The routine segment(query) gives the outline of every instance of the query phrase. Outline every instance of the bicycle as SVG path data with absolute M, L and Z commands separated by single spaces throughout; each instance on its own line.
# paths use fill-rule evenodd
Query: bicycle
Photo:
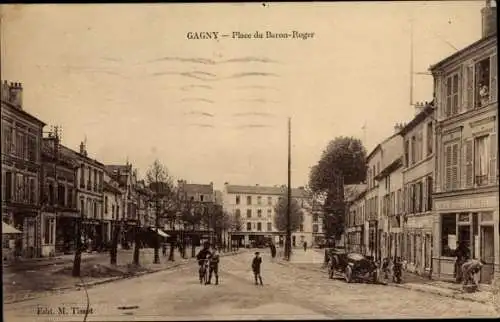
M 205 259 L 200 269 L 200 277 L 199 275 L 200 284 L 207 283 L 208 283 L 209 279 L 209 259 Z

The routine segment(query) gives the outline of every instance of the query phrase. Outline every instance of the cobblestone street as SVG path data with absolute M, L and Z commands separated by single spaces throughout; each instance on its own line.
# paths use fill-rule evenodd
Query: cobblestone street
M 363 284 L 359 283 L 348 284 L 341 280 L 331 280 L 321 271 L 296 267 L 296 264 L 317 266 L 317 263 L 307 263 L 307 258 L 303 257 L 302 262 L 297 250 L 293 262 L 286 265 L 278 263 L 278 259 L 272 260 L 264 250 L 262 272 L 265 286 L 254 286 L 250 264 L 254 253 L 250 251 L 236 255 L 222 258 L 220 269 L 220 285 L 201 286 L 197 279 L 197 268 L 195 262 L 168 270 L 132 279 L 127 279 L 93 287 L 88 290 L 91 312 L 88 319 L 93 321 L 138 319 L 143 320 L 188 320 L 217 319 L 314 319 L 357 318 L 368 319 L 379 318 L 480 317 L 495 317 L 494 306 L 444 297 L 438 295 L 382 285 Z M 68 313 L 72 307 L 84 308 L 86 304 L 85 291 L 81 290 L 64 293 L 4 306 L 6 321 L 13 319 L 30 321 L 37 320 L 43 321 L 60 319 L 76 321 L 82 320 L 82 316 Z M 63 319 L 58 312 L 64 307 L 65 314 Z M 51 309 L 53 314 L 45 314 Z M 321 254 L 312 256 L 319 258 Z

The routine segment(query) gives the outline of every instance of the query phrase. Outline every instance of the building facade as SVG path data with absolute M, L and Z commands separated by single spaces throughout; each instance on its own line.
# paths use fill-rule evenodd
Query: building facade
M 498 188 L 498 103 L 496 9 L 488 6 L 482 10 L 483 18 L 483 36 L 478 41 L 446 58 L 430 68 L 435 80 L 435 98 L 437 111 L 436 138 L 436 173 L 433 200 L 433 206 L 436 212 L 434 220 L 434 246 L 433 265 L 435 274 L 441 278 L 453 278 L 454 259 L 453 252 L 458 242 L 466 243 L 472 257 L 481 259 L 486 262 L 481 272 L 480 280 L 484 283 L 490 283 L 495 275 L 498 276 L 500 271 L 500 246 Z
M 59 134 L 52 132 L 47 138 L 43 138 L 42 145 L 42 166 L 41 176 L 42 180 L 41 189 L 41 256 L 53 256 L 57 254 L 65 254 L 73 252 L 76 246 L 77 226 L 80 215 L 76 203 L 77 192 L 76 173 L 78 166 L 74 159 L 60 153 L 61 145 Z
M 275 207 L 283 196 L 286 195 L 287 190 L 285 186 L 280 186 L 269 187 L 257 185 L 253 186 L 231 185 L 226 182 L 223 192 L 223 209 L 242 223 L 240 231 L 236 231 L 232 233 L 232 238 L 238 242 L 240 246 L 251 246 L 260 244 L 267 240 L 271 240 L 277 244 L 283 244 L 284 240 L 284 232 L 276 230 L 274 219 L 276 215 L 276 211 Z M 322 224 L 319 212 L 303 188 L 292 189 L 292 198 L 296 199 L 302 209 L 304 215 L 304 219 L 298 230 L 292 233 L 292 246 L 297 247 L 302 246 L 304 242 L 311 246 L 320 241 L 323 233 Z
M 42 251 L 41 240 L 40 193 L 40 184 L 42 131 L 46 123 L 24 111 L 22 99 L 23 89 L 21 83 L 10 83 L 4 82 L 1 86 L 1 122 L 2 144 L 1 154 L 2 158 L 2 221 L 22 231 L 22 237 L 16 242 L 15 251 L 16 256 L 31 257 L 39 257 Z
M 433 224 L 432 199 L 434 176 L 434 139 L 435 117 L 433 104 L 417 103 L 416 108 L 417 115 L 400 131 L 403 138 L 403 183 L 404 187 L 403 194 L 404 213 L 403 218 L 403 250 L 402 254 L 406 261 L 408 270 L 423 275 L 432 275 L 432 258 Z
M 380 258 L 380 248 L 379 215 L 379 194 L 378 187 L 379 183 L 375 178 L 380 171 L 380 166 L 382 154 L 380 143 L 374 149 L 367 157 L 367 188 L 365 196 L 366 201 L 365 204 L 365 211 L 366 219 L 364 233 L 365 231 L 365 236 L 366 254 L 375 258 Z
M 103 235 L 105 236 L 105 240 L 111 241 L 115 232 L 115 229 L 121 229 L 124 217 L 123 216 L 123 195 L 124 193 L 117 181 L 113 180 L 107 171 L 104 171 L 104 180 L 103 191 L 104 195 L 103 206 Z
M 361 184 L 357 185 L 346 186 L 344 189 L 346 195 L 346 199 L 348 207 L 347 209 L 346 230 L 345 246 L 348 251 L 357 252 L 362 254 L 366 254 L 365 237 L 365 226 L 366 216 L 365 212 L 366 208 L 365 196 L 367 191 L 367 184 Z

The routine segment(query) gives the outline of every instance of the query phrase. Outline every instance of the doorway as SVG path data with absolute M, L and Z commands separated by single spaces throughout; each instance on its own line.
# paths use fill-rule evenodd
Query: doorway
M 472 252 L 471 245 L 472 245 L 471 240 L 471 232 L 470 225 L 459 225 L 458 228 L 458 242 L 464 242 L 467 248 L 470 255 L 471 256 L 472 256 Z
M 292 246 L 295 247 L 296 247 L 296 236 L 292 236 Z
M 481 271 L 480 276 L 480 283 L 491 283 L 493 278 L 494 270 L 494 231 L 493 226 L 482 226 L 481 229 L 481 237 L 480 257 L 485 263 Z

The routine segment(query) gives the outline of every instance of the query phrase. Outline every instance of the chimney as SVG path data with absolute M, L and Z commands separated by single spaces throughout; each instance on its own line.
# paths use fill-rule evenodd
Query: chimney
M 495 5 L 495 2 L 490 0 L 486 0 L 486 5 L 485 7 L 481 9 L 482 23 L 482 37 L 484 38 L 494 34 L 496 34 L 497 15 L 496 8 L 496 4 L 495 7 L 491 6 L 492 1 Z
M 84 142 L 81 142 L 80 147 L 80 154 L 85 155 L 83 156 L 87 156 L 86 146 L 85 146 Z
M 2 98 L 17 107 L 21 109 L 22 109 L 22 83 L 12 82 L 8 85 L 5 81 L 2 87 Z
M 400 132 L 402 127 L 401 128 L 401 123 L 396 123 L 394 126 L 394 133 L 396 134 Z

